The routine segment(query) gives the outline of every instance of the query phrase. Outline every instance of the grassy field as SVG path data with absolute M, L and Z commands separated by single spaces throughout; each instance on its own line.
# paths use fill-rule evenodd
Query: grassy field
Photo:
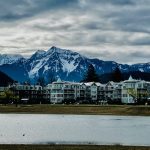
M 37 105 L 20 105 L 17 107 L 14 106 L 16 105 L 9 105 L 3 106 L 5 105 L 0 105 L 0 113 L 28 113 L 47 114 L 80 114 L 85 115 L 83 114 L 92 115 L 133 115 L 146 116 L 150 116 L 150 106 L 138 106 L 120 105 L 110 105 L 106 106 L 94 105 L 59 105 L 41 104 Z
M 150 150 L 150 147 L 143 147 L 127 146 L 121 146 L 117 145 L 111 146 L 101 146 L 85 145 L 79 145 L 81 146 L 77 145 L 0 145 L 0 149 L 3 150 Z

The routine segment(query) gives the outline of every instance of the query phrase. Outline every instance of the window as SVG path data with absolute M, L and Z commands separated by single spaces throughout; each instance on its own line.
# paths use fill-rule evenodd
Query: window
M 123 94 L 123 97 L 127 97 L 127 94 Z

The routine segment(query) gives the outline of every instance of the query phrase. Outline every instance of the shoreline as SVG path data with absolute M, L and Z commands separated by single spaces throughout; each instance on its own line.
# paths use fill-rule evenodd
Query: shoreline
M 150 150 L 150 147 L 144 146 L 131 146 L 115 145 L 57 145 L 53 144 L 49 145 L 50 144 L 45 145 L 39 144 L 28 145 L 24 144 L 0 144 L 0 149 L 6 150 L 10 149 L 9 150 L 37 150 L 35 149 L 42 150 L 44 149 L 49 150 L 85 150 L 83 149 L 90 150 Z
M 9 114 L 13 113 L 14 114 L 51 114 L 76 115 L 109 115 L 128 116 L 150 116 L 150 106 L 145 106 L 139 105 L 141 106 L 123 105 L 107 105 L 103 106 L 99 105 L 60 105 L 42 104 L 24 105 L 18 105 L 18 107 L 14 106 L 16 105 L 9 104 L 11 105 L 0 105 L 0 114 L 8 113 Z

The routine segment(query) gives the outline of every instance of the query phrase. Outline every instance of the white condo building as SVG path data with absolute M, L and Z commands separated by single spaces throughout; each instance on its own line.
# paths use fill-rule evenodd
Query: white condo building
M 60 79 L 56 82 L 51 83 L 44 87 L 43 87 L 39 85 L 32 85 L 24 84 L 26 85 L 15 84 L 9 87 L 6 88 L 11 88 L 14 92 L 16 96 L 17 94 L 20 98 L 27 98 L 33 101 L 34 102 L 39 102 L 42 100 L 40 99 L 45 99 L 45 102 L 49 102 L 54 104 L 59 103 L 96 103 L 94 104 L 110 102 L 113 103 L 117 102 L 121 102 L 125 104 L 142 103 L 146 102 L 150 97 L 150 82 L 145 81 L 141 80 L 137 80 L 133 79 L 130 75 L 129 79 L 121 82 L 117 83 L 111 81 L 106 84 L 102 84 L 97 82 L 79 83 L 73 82 L 61 81 Z M 3 95 L 6 87 L 4 89 L 4 87 L 0 87 L 0 95 Z
M 138 99 L 141 100 L 147 99 L 148 98 L 150 93 L 149 94 L 150 89 L 149 91 L 150 87 L 150 82 L 148 82 L 141 80 L 136 80 L 134 79 L 130 76 L 128 80 L 122 82 L 121 99 L 122 103 L 136 103 Z

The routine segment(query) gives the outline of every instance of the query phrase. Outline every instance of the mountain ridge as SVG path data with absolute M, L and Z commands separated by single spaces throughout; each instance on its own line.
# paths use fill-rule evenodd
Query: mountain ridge
M 22 59 L 22 60 L 26 60 L 25 59 L 22 55 L 16 54 L 0 54 L 0 66 L 6 64 L 12 64 Z
M 82 55 L 80 53 L 74 52 L 70 50 L 58 48 L 54 46 L 51 47 L 51 48 L 46 51 L 42 50 L 39 50 L 34 53 L 30 58 L 26 59 L 22 56 L 19 57 L 13 61 L 11 59 L 11 63 L 7 63 L 0 65 L 0 70 L 4 72 L 14 79 L 20 82 L 29 81 L 33 83 L 36 83 L 39 78 L 43 77 L 47 83 L 49 83 L 51 76 L 55 76 L 55 78 L 59 78 L 63 80 L 71 81 L 75 81 L 78 82 L 82 80 L 85 73 L 89 65 L 89 64 L 93 64 L 94 68 L 95 66 L 96 71 L 99 75 L 112 73 L 118 66 L 122 73 L 127 73 L 135 71 L 150 73 L 150 63 L 140 63 L 131 65 L 125 64 L 120 64 L 114 61 L 105 61 L 95 58 L 89 58 Z

